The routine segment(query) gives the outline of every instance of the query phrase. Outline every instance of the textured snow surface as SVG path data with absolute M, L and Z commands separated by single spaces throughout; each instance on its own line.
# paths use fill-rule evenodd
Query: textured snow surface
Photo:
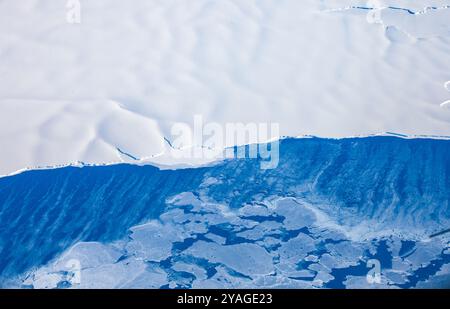
M 368 1 L 346 0 L 136 0 L 129 2 L 118 0 L 81 0 L 81 24 L 66 23 L 66 1 L 38 0 L 0 1 L 0 172 L 4 175 L 26 168 L 61 165 L 78 162 L 93 163 L 122 162 L 125 152 L 135 158 L 152 158 L 163 154 L 163 137 L 169 135 L 171 125 L 178 120 L 191 123 L 193 114 L 203 114 L 205 121 L 228 122 L 280 122 L 282 135 L 295 136 L 305 134 L 333 137 L 363 135 L 384 132 L 400 132 L 406 134 L 449 135 L 450 110 L 449 105 L 450 94 L 444 86 L 450 79 L 450 0 L 392 0 Z

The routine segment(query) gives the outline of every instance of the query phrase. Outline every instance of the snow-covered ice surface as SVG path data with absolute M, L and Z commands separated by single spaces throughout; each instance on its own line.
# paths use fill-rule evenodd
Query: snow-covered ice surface
M 68 24 L 66 1 L 40 0 L 0 1 L 0 162 L 0 176 L 28 168 L 84 163 L 99 164 L 130 161 L 130 157 L 166 164 L 179 164 L 164 156 L 164 136 L 169 136 L 171 125 L 178 121 L 191 123 L 193 114 L 203 114 L 205 121 L 225 122 L 280 122 L 281 135 L 294 136 L 306 134 L 330 137 L 341 137 L 388 132 L 427 135 L 449 135 L 450 112 L 448 108 L 450 95 L 444 86 L 450 79 L 450 1 L 446 0 L 209 0 L 135 0 L 131 3 L 119 0 L 81 0 L 81 24 Z
M 283 140 L 280 145 L 280 164 L 276 169 L 262 170 L 257 159 L 230 159 L 211 166 L 190 169 L 164 170 L 149 166 L 123 165 L 63 168 L 31 171 L 0 179 L 0 287 L 65 288 L 254 288 L 258 287 L 287 288 L 381 288 L 448 287 L 450 283 L 450 233 L 430 237 L 450 228 L 450 140 L 380 137 L 337 139 L 304 138 Z M 377 273 L 379 282 L 367 280 Z

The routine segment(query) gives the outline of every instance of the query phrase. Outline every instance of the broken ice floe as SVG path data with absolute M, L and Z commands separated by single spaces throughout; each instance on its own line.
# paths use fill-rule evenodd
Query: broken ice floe
M 450 256 L 444 239 L 435 239 L 425 242 L 404 239 L 392 236 L 363 241 L 350 240 L 345 235 L 331 227 L 322 227 L 311 209 L 293 199 L 281 199 L 258 205 L 247 205 L 239 209 L 231 209 L 226 206 L 200 200 L 197 195 L 187 192 L 170 199 L 167 209 L 158 219 L 130 229 L 129 238 L 109 244 L 80 242 L 51 263 L 27 274 L 21 285 L 37 288 L 215 288 L 243 288 L 256 287 L 279 288 L 285 287 L 294 288 L 384 288 L 413 287 L 422 282 L 432 282 L 433 275 L 441 277 L 449 274 Z M 367 277 L 372 269 L 367 261 L 374 259 L 380 262 L 380 281 L 376 283 L 368 281 Z M 431 270 L 424 273 L 428 266 Z

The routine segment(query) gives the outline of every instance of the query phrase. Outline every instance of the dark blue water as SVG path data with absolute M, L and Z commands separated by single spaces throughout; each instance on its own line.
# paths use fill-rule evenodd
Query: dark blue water
M 421 267 L 417 270 L 411 275 L 407 277 L 407 282 L 404 284 L 398 286 L 402 288 L 407 288 L 416 287 L 417 284 L 428 279 L 439 271 L 443 265 L 450 263 L 450 255 L 442 254 L 436 259 L 431 261 L 425 266 Z
M 388 269 L 392 268 L 392 255 L 388 247 L 387 240 L 381 240 L 373 242 L 377 249 L 375 254 L 371 254 L 370 252 L 366 251 L 364 257 L 359 261 L 358 261 L 357 265 L 344 268 L 333 269 L 331 273 L 334 279 L 326 284 L 326 288 L 339 289 L 345 289 L 345 282 L 348 276 L 353 276 L 366 277 L 369 272 L 372 269 L 368 267 L 367 262 L 372 259 L 375 259 L 379 261 L 381 265 L 381 269 Z
M 415 241 L 402 241 L 402 246 L 399 252 L 399 256 L 403 257 L 404 258 L 408 256 L 414 252 L 415 246 Z
M 32 267 L 43 265 L 78 241 L 95 241 L 108 242 L 124 237 L 130 227 L 160 215 L 166 208 L 166 199 L 182 192 L 198 192 L 200 184 L 206 177 L 214 177 L 221 181 L 206 188 L 204 193 L 211 199 L 234 208 L 251 203 L 259 203 L 271 196 L 309 198 L 346 210 L 351 210 L 355 218 L 366 218 L 387 222 L 413 222 L 417 227 L 438 230 L 450 217 L 450 141 L 421 139 L 409 140 L 392 137 L 372 137 L 370 138 L 335 140 L 314 138 L 308 139 L 288 139 L 281 142 L 280 149 L 280 165 L 274 170 L 261 170 L 259 160 L 244 159 L 228 160 L 216 166 L 172 171 L 147 166 L 120 165 L 77 168 L 71 167 L 48 170 L 38 170 L 0 179 L 0 280 L 17 275 Z M 228 245 L 249 240 L 236 238 L 223 226 L 216 226 L 214 232 L 226 238 Z

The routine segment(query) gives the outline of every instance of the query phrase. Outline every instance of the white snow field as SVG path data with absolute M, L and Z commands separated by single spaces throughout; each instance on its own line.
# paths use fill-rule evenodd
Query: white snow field
M 377 1 L 335 0 L 81 0 L 81 23 L 69 23 L 66 16 L 74 8 L 64 0 L 2 0 L 0 8 L 0 175 L 7 175 L 22 169 L 80 163 L 99 164 L 146 159 L 164 164 L 174 163 L 163 155 L 168 149 L 162 137 L 169 136 L 174 122 L 192 123 L 193 115 L 201 114 L 207 122 L 280 123 L 280 135 L 297 136 L 307 134 L 328 137 L 338 137 L 393 132 L 411 135 L 450 135 L 450 86 L 450 0 L 381 0 Z

